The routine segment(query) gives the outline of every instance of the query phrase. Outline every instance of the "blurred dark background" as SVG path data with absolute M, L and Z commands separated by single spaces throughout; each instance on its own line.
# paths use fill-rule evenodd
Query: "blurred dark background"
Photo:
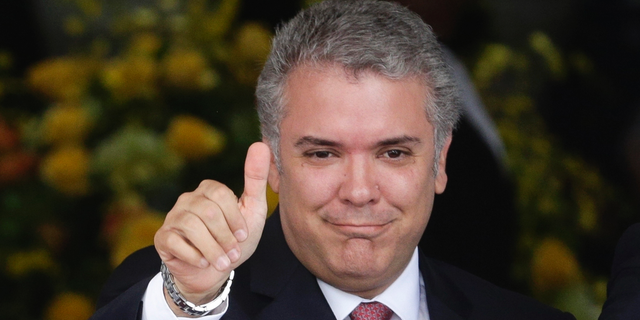
M 0 124 L 6 128 L 0 140 L 8 140 L 8 132 L 19 136 L 17 144 L 1 149 L 0 175 L 19 170 L 5 163 L 18 150 L 26 150 L 36 159 L 23 176 L 1 181 L 0 264 L 5 270 L 0 279 L 24 288 L 16 295 L 5 290 L 0 306 L 10 308 L 15 319 L 83 319 L 109 272 L 113 249 L 101 235 L 113 219 L 113 204 L 131 201 L 163 216 L 179 193 L 194 187 L 203 178 L 221 179 L 241 191 L 241 163 L 247 145 L 258 138 L 252 107 L 252 82 L 259 64 L 250 65 L 248 75 L 238 75 L 237 63 L 229 58 L 242 43 L 238 35 L 249 22 L 256 22 L 268 32 L 313 1 L 276 0 L 217 1 L 179 1 L 12 0 L 0 2 Z M 605 294 L 605 285 L 617 238 L 629 224 L 640 221 L 640 76 L 640 2 L 636 0 L 407 0 L 399 1 L 421 15 L 440 38 L 464 88 L 465 115 L 455 133 L 447 167 L 450 180 L 445 194 L 437 197 L 434 212 L 421 246 L 429 253 L 501 285 L 531 295 L 552 305 L 575 312 L 578 319 L 596 319 Z M 104 37 L 113 43 L 101 59 L 124 56 L 124 48 L 111 24 L 112 19 L 143 8 L 168 7 L 161 16 L 186 8 L 180 19 L 201 19 L 187 8 L 200 5 L 212 11 L 220 10 L 220 3 L 237 6 L 226 30 L 212 39 L 191 39 L 193 46 L 175 39 L 161 22 L 131 29 L 159 34 L 161 47 L 151 55 L 160 61 L 176 46 L 196 47 L 216 71 L 217 85 L 198 89 L 178 87 L 168 93 L 121 101 L 109 95 L 95 82 L 87 90 L 98 101 L 105 125 L 97 125 L 82 144 L 96 151 L 108 137 L 131 117 L 158 132 L 166 131 L 177 114 L 192 114 L 226 134 L 225 150 L 191 162 L 187 156 L 175 179 L 136 189 L 137 200 L 122 200 L 122 195 L 97 181 L 92 192 L 71 196 L 42 181 L 43 159 L 55 147 L 29 142 L 30 119 L 40 119 L 58 102 L 29 85 L 35 65 L 59 57 L 81 55 L 92 40 Z M 39 223 L 38 206 L 14 204 L 41 201 L 43 207 L 50 205 L 44 226 Z M 44 308 L 24 312 L 38 298 Z M 66 18 L 73 13 L 81 17 L 79 27 Z M 65 239 L 56 250 L 46 240 Z M 20 252 L 39 252 L 41 247 L 45 255 L 20 256 Z M 115 212 L 131 210 L 131 205 L 116 208 Z M 75 274 L 63 272 L 72 263 Z M 125 231 L 128 219 L 116 226 Z M 90 12 L 100 2 L 99 14 Z M 257 30 L 246 37 L 259 37 Z M 188 23 L 190 32 L 199 30 Z M 28 270 L 24 275 L 14 269 Z

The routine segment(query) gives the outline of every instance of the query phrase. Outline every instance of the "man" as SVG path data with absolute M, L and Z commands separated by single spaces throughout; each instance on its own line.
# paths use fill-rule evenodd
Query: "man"
M 428 222 L 435 194 L 443 192 L 447 182 L 445 167 L 452 130 L 458 117 L 455 87 L 434 35 L 418 16 L 396 4 L 373 1 L 328 1 L 302 12 L 278 31 L 269 58 L 260 77 L 256 92 L 264 142 L 255 143 L 248 150 L 245 166 L 245 189 L 239 200 L 224 184 L 205 180 L 195 191 L 181 195 L 154 239 L 157 254 L 147 248 L 125 261 L 108 284 L 94 319 L 167 319 L 188 315 L 212 319 L 568 319 L 572 316 L 499 288 L 454 267 L 422 256 L 416 247 Z M 280 209 L 267 220 L 266 181 L 280 196 Z M 377 318 L 362 317 L 361 313 L 381 315 Z M 162 259 L 162 277 L 158 272 Z

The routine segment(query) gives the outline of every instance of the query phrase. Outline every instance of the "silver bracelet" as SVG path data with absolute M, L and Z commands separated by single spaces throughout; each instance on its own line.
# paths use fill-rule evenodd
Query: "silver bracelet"
M 164 282 L 164 286 L 175 304 L 184 312 L 192 316 L 204 316 L 208 314 L 223 303 L 228 297 L 233 278 L 234 278 L 234 271 L 232 270 L 225 284 L 221 287 L 216 296 L 211 302 L 201 305 L 197 305 L 191 302 L 187 301 L 179 291 L 174 281 L 173 276 L 163 261 L 161 264 L 161 274 Z

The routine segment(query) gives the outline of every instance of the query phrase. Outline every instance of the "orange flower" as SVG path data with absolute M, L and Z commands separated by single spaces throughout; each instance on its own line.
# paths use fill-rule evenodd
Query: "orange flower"
M 48 184 L 66 195 L 75 196 L 87 194 L 89 187 L 88 173 L 89 167 L 89 155 L 85 149 L 77 146 L 66 146 L 54 151 L 47 155 L 43 162 L 41 169 L 42 179 Z
M 218 153 L 224 148 L 225 142 L 225 138 L 222 132 L 198 118 L 191 116 L 183 115 L 175 117 L 169 126 L 166 136 L 166 142 L 168 147 L 186 159 L 193 160 L 199 160 Z
M 534 252 L 531 268 L 532 272 L 532 285 L 535 292 L 542 293 L 560 289 L 576 283 L 581 280 L 581 274 L 579 265 L 574 255 L 566 245 L 561 241 L 554 238 L 548 238 L 543 240 Z
M 94 306 L 89 298 L 80 294 L 70 292 L 66 292 L 59 295 L 51 302 L 47 309 L 45 317 L 46 320 L 86 320 L 94 313 Z

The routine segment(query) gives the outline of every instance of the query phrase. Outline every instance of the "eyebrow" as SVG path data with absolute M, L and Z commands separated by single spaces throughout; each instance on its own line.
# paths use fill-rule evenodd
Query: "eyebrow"
M 337 147 L 341 146 L 341 144 L 337 142 L 329 140 L 319 138 L 311 136 L 305 136 L 297 140 L 294 146 L 297 148 L 309 145 L 320 146 L 324 146 Z
M 404 144 L 413 144 L 411 145 L 419 144 L 421 143 L 421 139 L 417 137 L 415 137 L 404 135 L 405 136 L 391 138 L 383 140 L 377 143 L 376 142 L 376 146 L 380 147 L 397 145 Z
M 297 141 L 294 146 L 297 148 L 303 147 L 308 145 L 319 146 L 340 147 L 343 145 L 335 141 L 323 139 L 311 136 L 304 136 Z M 404 135 L 404 136 L 390 138 L 380 141 L 376 143 L 376 147 L 381 147 L 397 145 L 404 144 L 421 144 L 421 138 Z

